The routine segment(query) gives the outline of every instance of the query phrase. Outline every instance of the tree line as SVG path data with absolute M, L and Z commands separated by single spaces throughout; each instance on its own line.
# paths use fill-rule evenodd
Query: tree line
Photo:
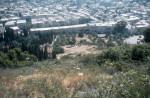
M 34 34 L 34 35 L 27 33 L 30 31 L 26 28 L 25 28 L 19 33 L 15 32 L 11 29 L 10 28 L 6 28 L 5 34 L 0 36 L 0 51 L 4 51 L 2 52 L 6 53 L 11 49 L 18 48 L 22 50 L 23 52 L 26 51 L 30 54 L 32 54 L 36 56 L 39 61 L 49 58 L 49 56 L 47 48 L 46 44 L 42 49 L 40 46 L 45 44 L 46 43 L 51 44 L 53 40 L 53 33 L 51 32 L 45 32 L 44 34 L 40 33 Z

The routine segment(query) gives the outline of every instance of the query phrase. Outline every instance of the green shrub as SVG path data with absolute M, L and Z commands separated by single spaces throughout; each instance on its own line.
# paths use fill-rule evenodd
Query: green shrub
M 27 52 L 22 52 L 21 49 L 17 48 L 13 49 L 10 50 L 6 53 L 0 51 L 0 67 L 5 68 L 13 68 L 20 67 L 29 66 L 31 64 L 32 66 L 33 62 L 37 61 L 37 58 L 33 55 L 31 55 Z
M 115 91 L 114 94 L 116 98 L 123 98 L 121 97 L 126 98 L 149 98 L 150 96 L 150 75 L 149 77 L 146 73 L 145 74 L 146 70 L 145 68 L 140 68 L 142 69 L 134 70 L 130 70 L 125 73 L 120 73 L 116 75 L 115 76 L 115 80 L 117 84 L 116 85 L 114 88 Z
M 84 38 L 82 37 L 84 37 L 84 33 L 80 32 L 78 35 L 78 37 Z
M 97 56 L 97 60 L 98 64 L 106 63 L 105 62 L 105 61 L 118 62 L 116 61 L 125 60 L 130 60 L 131 56 L 130 58 L 131 51 L 130 53 L 130 48 L 128 49 L 124 47 L 113 47 L 115 48 L 111 48 L 105 51 L 101 54 Z
M 149 28 L 145 30 L 144 33 L 144 41 L 148 43 L 150 43 L 150 28 Z
M 92 54 L 90 54 L 82 56 L 80 62 L 84 64 L 85 66 L 90 65 L 90 66 L 97 65 L 96 60 L 96 55 Z
M 103 53 L 98 55 L 96 58 L 98 60 L 96 60 L 99 65 L 103 64 L 107 61 L 115 62 L 124 61 L 127 63 L 135 62 L 139 61 L 146 62 L 150 60 L 149 58 L 150 56 L 150 45 L 148 44 L 141 44 L 139 45 L 135 45 L 131 48 L 132 47 L 114 47 L 109 49 L 105 51 L 103 51 Z
M 141 45 L 137 45 L 133 46 L 131 56 L 132 54 L 132 60 L 141 61 L 147 61 L 149 56 L 150 56 L 150 45 L 148 44 L 139 44 Z
M 62 47 L 56 46 L 58 47 L 54 47 L 53 52 L 54 50 L 56 54 L 64 53 L 64 49 Z

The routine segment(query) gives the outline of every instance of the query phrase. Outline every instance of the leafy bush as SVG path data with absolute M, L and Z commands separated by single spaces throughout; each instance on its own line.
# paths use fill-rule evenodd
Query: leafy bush
M 78 37 L 84 38 L 82 37 L 84 37 L 84 33 L 80 32 L 78 35 Z
M 147 61 L 149 56 L 150 56 L 150 45 L 148 44 L 139 44 L 141 45 L 137 45 L 133 46 L 132 53 L 131 52 L 132 56 L 132 60 L 141 61 Z
M 106 44 L 107 47 L 114 47 L 115 45 L 112 41 L 108 41 Z
M 150 54 L 150 45 L 148 44 L 142 44 L 138 45 L 134 45 L 131 49 L 131 47 L 114 47 L 109 49 L 105 51 L 101 54 L 100 54 L 96 57 L 97 59 L 97 63 L 100 65 L 106 62 L 107 61 L 116 62 L 121 61 L 125 61 L 129 63 L 131 62 L 140 61 L 147 62 L 149 60 Z
M 113 34 L 114 32 L 114 34 L 121 33 L 125 33 L 123 32 L 127 29 L 126 28 L 127 23 L 124 21 L 120 21 L 118 22 L 117 22 L 114 28 Z
M 55 47 L 54 47 L 53 51 L 57 54 L 64 53 L 64 49 L 61 47 L 57 46 Z
M 22 52 L 21 49 L 17 48 L 9 50 L 7 53 L 5 53 L 1 51 L 0 52 L 0 67 L 6 68 L 10 67 L 8 68 L 12 68 L 19 67 L 28 66 L 33 63 L 33 62 L 37 60 L 37 58 L 33 55 L 31 55 L 27 52 Z
M 128 72 L 124 73 L 120 73 L 116 75 L 115 76 L 114 80 L 116 81 L 116 85 L 114 86 L 113 90 L 115 90 L 114 92 L 114 96 L 116 96 L 116 98 L 123 98 L 121 97 L 126 98 L 149 98 L 150 96 L 150 76 L 148 76 L 146 72 L 146 68 L 141 68 L 139 69 L 138 67 L 138 70 L 129 70 Z
M 89 66 L 97 65 L 96 60 L 96 55 L 92 54 L 90 54 L 82 56 L 80 62 L 84 64 L 85 66 L 89 65 L 87 66 L 91 65 Z
M 144 41 L 148 43 L 150 43 L 150 28 L 149 28 L 145 30 L 144 33 Z
M 67 60 L 73 58 L 69 55 L 66 55 L 61 58 L 63 60 Z
M 130 52 L 131 54 L 130 50 L 131 52 L 130 48 L 128 49 L 124 47 L 114 47 L 112 48 L 111 48 L 105 51 L 101 54 L 97 56 L 97 62 L 100 66 L 102 63 L 105 63 L 105 61 L 109 61 L 114 62 L 122 60 L 130 60 L 131 56 L 130 58 Z
M 130 69 L 134 69 L 135 66 L 138 66 L 143 64 L 144 63 L 148 62 L 150 55 L 150 45 L 148 44 L 141 44 L 139 45 L 135 45 L 132 47 L 114 47 L 107 50 L 100 54 L 96 57 L 96 60 L 97 64 L 101 65 L 105 67 L 104 70 L 106 70 L 107 73 L 112 73 L 110 74 L 120 71 L 126 72 L 129 71 Z

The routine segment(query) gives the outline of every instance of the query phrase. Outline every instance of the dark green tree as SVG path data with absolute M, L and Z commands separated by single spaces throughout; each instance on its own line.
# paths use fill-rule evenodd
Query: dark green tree
M 80 32 L 78 35 L 78 37 L 84 38 L 82 37 L 84 37 L 84 33 Z
M 149 28 L 145 30 L 144 33 L 144 41 L 148 43 L 150 43 L 150 28 Z
M 45 45 L 44 50 L 44 59 L 46 60 L 48 57 L 47 45 L 46 47 Z
M 124 21 L 121 21 L 117 22 L 117 23 L 114 28 L 113 34 L 120 33 L 125 33 L 123 32 L 127 29 L 126 28 L 127 23 Z
M 58 46 L 54 46 L 54 49 L 52 50 L 54 50 L 56 54 L 64 53 L 64 49 L 63 48 Z
M 27 28 L 24 27 L 23 30 L 24 36 L 27 37 L 28 36 L 28 32 Z
M 20 60 L 21 52 L 22 52 L 20 48 L 15 48 L 14 51 L 16 52 L 18 60 L 19 58 Z
M 146 60 L 147 62 L 147 57 L 149 57 L 150 55 L 150 45 L 148 44 L 139 44 L 141 45 L 136 45 L 133 47 L 131 55 L 132 55 L 132 60 L 141 61 L 142 61 Z
M 52 54 L 52 58 L 55 59 L 56 57 L 56 53 L 53 49 Z
M 116 45 L 111 41 L 110 40 L 105 44 L 109 47 L 114 47 Z
M 7 54 L 9 59 L 12 60 L 17 57 L 15 56 L 17 55 L 15 51 L 13 50 L 9 50 Z

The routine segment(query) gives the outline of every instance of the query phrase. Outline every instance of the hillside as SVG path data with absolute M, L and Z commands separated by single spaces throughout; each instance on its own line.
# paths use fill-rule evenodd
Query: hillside
M 132 48 L 116 47 L 107 50 L 102 53 L 98 54 L 90 54 L 81 56 L 80 54 L 69 55 L 63 56 L 60 60 L 52 59 L 40 62 L 35 62 L 32 66 L 15 69 L 0 69 L 0 97 L 3 98 L 48 98 L 101 98 L 109 98 L 111 95 L 111 98 L 146 98 L 150 97 L 150 72 L 149 63 L 148 59 L 144 57 L 138 60 L 133 60 L 133 57 L 129 58 L 131 53 L 132 55 L 135 53 L 130 52 L 130 50 L 139 49 L 148 53 L 150 53 L 148 49 L 149 45 L 145 44 L 141 45 L 137 45 Z M 136 55 L 136 58 L 139 54 Z
M 149 0 L 0 0 L 0 98 L 150 98 L 150 4 Z

